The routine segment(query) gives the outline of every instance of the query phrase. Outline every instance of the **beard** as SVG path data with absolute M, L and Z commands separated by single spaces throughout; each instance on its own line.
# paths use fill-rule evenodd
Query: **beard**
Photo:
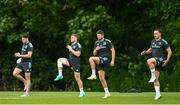
M 162 38 L 160 37 L 155 37 L 154 36 L 155 40 L 158 40 Z
M 71 44 L 75 42 L 76 41 L 71 41 Z

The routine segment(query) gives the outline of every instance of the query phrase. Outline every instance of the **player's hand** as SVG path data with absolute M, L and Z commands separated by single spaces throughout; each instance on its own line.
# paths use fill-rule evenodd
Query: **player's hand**
M 96 51 L 100 50 L 100 47 L 98 45 L 95 49 Z
M 168 60 L 164 60 L 164 63 L 162 65 L 163 67 L 166 66 L 169 61 Z
M 110 64 L 110 66 L 114 66 L 114 61 L 111 61 Z
M 70 51 L 72 51 L 72 47 L 69 45 L 67 45 L 67 49 Z
M 16 58 L 17 57 L 20 57 L 21 54 L 19 52 L 14 54 Z
M 141 56 L 146 54 L 146 50 L 145 50 L 141 52 Z

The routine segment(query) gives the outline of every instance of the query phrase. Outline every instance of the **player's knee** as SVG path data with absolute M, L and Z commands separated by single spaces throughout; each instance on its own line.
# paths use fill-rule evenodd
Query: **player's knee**
M 93 62 L 93 58 L 91 56 L 89 59 L 89 62 Z
M 78 75 L 74 75 L 74 76 L 77 82 L 78 81 L 80 80 L 80 76 Z
M 27 79 L 26 77 L 26 81 L 27 83 L 31 83 L 31 82 L 30 78 Z
M 18 74 L 15 72 L 14 72 L 11 74 L 15 77 L 17 77 Z
M 147 62 L 148 65 L 151 65 L 153 63 L 151 59 L 148 59 Z
M 101 82 L 104 81 L 105 81 L 105 79 L 103 75 L 100 75 L 99 78 Z
M 159 80 L 155 80 L 154 83 L 155 86 L 161 85 L 159 83 Z
M 159 78 L 156 77 L 155 81 L 153 82 L 158 83 L 159 82 Z
M 26 80 L 30 80 L 30 76 L 28 75 L 25 76 Z
M 62 58 L 60 58 L 56 61 L 58 62 L 61 62 Z
M 62 60 L 64 59 L 60 58 L 57 60 L 58 67 L 62 67 L 63 65 L 62 64 Z
M 103 78 L 99 78 L 101 82 L 104 82 L 106 80 Z

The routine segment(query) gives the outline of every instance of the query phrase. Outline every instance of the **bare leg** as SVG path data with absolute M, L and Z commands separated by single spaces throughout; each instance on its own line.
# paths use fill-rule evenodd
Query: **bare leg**
M 85 96 L 85 93 L 83 89 L 83 83 L 80 77 L 80 73 L 76 72 L 74 72 L 74 76 L 77 82 L 80 92 L 79 97 L 81 97 Z
M 80 78 L 80 73 L 76 72 L 74 72 L 74 76 L 78 84 L 78 86 L 80 90 L 83 89 L 83 84 L 81 79 Z
M 105 96 L 102 98 L 105 98 L 110 97 L 110 93 L 108 89 L 107 83 L 105 77 L 105 72 L 103 70 L 99 70 L 98 73 L 99 74 L 99 78 L 103 87 L 105 91 Z
M 31 73 L 25 73 L 26 83 L 26 94 L 29 94 L 31 85 L 31 78 L 30 80 Z
M 92 71 L 92 73 L 90 77 L 87 78 L 90 80 L 96 79 L 96 72 L 95 67 L 96 69 L 96 64 L 99 64 L 100 59 L 98 58 L 100 57 L 91 57 L 90 56 L 89 61 Z
M 151 58 L 147 60 L 147 63 L 151 72 L 151 79 L 149 81 L 150 83 L 155 81 L 156 78 L 155 73 L 156 60 L 153 58 Z
M 54 80 L 55 81 L 59 81 L 57 80 L 63 79 L 62 71 L 63 67 L 63 65 L 68 66 L 70 66 L 69 61 L 65 58 L 60 58 L 57 60 L 58 72 L 60 74 L 58 74 Z
M 156 70 L 155 72 L 156 76 L 156 80 L 154 82 L 154 86 L 156 94 L 155 100 L 160 99 L 161 96 L 160 91 L 160 84 L 159 80 L 160 72 Z
M 20 74 L 22 70 L 18 68 L 15 68 L 13 72 L 13 76 L 17 78 L 19 80 L 25 84 L 26 84 L 26 82 L 25 78 L 23 78 Z
M 63 65 L 68 66 L 69 66 L 69 63 L 67 58 L 59 58 L 57 61 L 57 63 L 59 75 L 62 75 L 62 71 Z

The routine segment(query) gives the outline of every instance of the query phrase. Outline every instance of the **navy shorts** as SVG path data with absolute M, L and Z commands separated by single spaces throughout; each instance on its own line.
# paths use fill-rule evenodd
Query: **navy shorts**
M 73 61 L 68 60 L 70 65 L 70 68 L 75 72 L 80 72 L 80 63 L 76 62 L 71 62 Z
M 16 66 L 16 68 L 23 70 L 24 70 L 25 73 L 31 73 L 32 67 L 32 62 L 20 62 L 22 63 L 18 63 Z
M 164 62 L 164 58 L 162 57 L 154 57 L 156 61 L 157 67 L 162 67 L 162 65 Z
M 100 61 L 97 67 L 98 67 L 98 70 L 104 70 L 105 67 L 109 65 L 110 61 L 109 57 L 99 57 Z

